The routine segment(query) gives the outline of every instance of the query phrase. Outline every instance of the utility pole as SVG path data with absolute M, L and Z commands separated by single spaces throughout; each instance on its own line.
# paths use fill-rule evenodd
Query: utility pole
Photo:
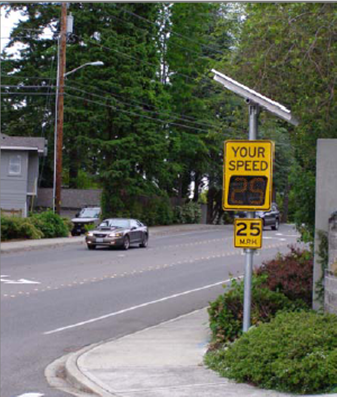
M 66 52 L 67 30 L 67 3 L 63 2 L 61 7 L 60 34 L 59 40 L 60 42 L 59 67 L 58 71 L 57 92 L 58 92 L 57 99 L 57 134 L 56 157 L 56 174 L 55 201 L 56 213 L 60 215 L 61 205 L 61 196 L 62 174 L 62 159 L 63 137 L 64 106 L 64 79 L 66 64 Z

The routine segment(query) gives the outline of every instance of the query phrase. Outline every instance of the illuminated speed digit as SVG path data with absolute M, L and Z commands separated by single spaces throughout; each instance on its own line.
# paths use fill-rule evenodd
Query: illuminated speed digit
M 231 193 L 231 202 L 237 204 L 244 204 L 244 201 L 242 200 L 236 200 L 235 196 L 240 193 L 244 193 L 247 191 L 248 183 L 246 178 L 244 177 L 236 177 L 234 181 L 235 185 L 238 182 L 242 182 L 242 186 L 233 188 L 232 192 Z
M 264 186 L 265 182 L 265 180 L 263 178 L 259 177 L 254 177 L 249 183 L 249 191 L 258 195 L 259 197 L 257 198 L 256 199 L 254 194 L 254 199 L 253 199 L 249 201 L 253 204 L 259 205 L 263 205 L 264 203 L 265 193 L 265 189 L 262 190 L 259 186 Z

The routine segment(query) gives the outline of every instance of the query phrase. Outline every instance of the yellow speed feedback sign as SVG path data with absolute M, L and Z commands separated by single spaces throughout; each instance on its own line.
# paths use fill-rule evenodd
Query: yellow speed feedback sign
M 224 173 L 223 210 L 245 210 L 249 211 L 262 210 L 269 210 L 271 206 L 272 178 L 273 161 L 274 153 L 274 145 L 272 141 L 249 141 L 231 140 L 225 142 L 224 153 L 225 153 L 224 166 Z
M 234 224 L 234 244 L 235 248 L 258 249 L 262 248 L 262 237 L 263 223 L 262 219 L 248 219 L 235 219 Z

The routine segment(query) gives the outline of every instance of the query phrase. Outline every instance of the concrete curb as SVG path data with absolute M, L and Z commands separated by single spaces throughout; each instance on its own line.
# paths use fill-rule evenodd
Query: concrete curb
M 79 358 L 84 354 L 105 342 L 99 342 L 99 343 L 88 346 L 82 349 L 76 353 L 70 355 L 65 363 L 65 375 L 66 379 L 75 389 L 82 390 L 87 393 L 91 392 L 101 397 L 111 397 L 114 395 L 106 391 L 99 386 L 88 378 L 79 368 L 77 364 Z
M 49 239 L 33 240 L 29 240 L 14 242 L 2 242 L 0 252 L 5 253 L 18 252 L 34 250 L 46 248 L 55 248 L 66 245 L 77 244 L 85 244 L 83 235 L 78 237 L 72 237 Z M 182 225 L 164 226 L 149 228 L 150 236 L 165 236 L 189 232 L 213 230 L 216 230 L 225 226 L 223 225 L 191 225 Z
M 76 352 L 63 357 L 65 362 L 64 365 L 65 373 L 65 377 L 68 383 L 76 389 L 85 393 L 91 392 L 100 397 L 117 397 L 117 395 L 105 390 L 99 385 L 84 374 L 80 369 L 78 365 L 78 361 L 80 357 L 102 345 L 113 341 L 131 337 L 137 334 L 142 333 L 147 331 L 178 320 L 178 319 L 189 316 L 203 309 L 199 309 L 177 317 L 143 329 L 123 336 L 110 339 L 87 346 Z M 47 369 L 53 366 L 55 362 L 48 366 L 46 371 L 45 371 L 48 382 L 51 375 L 51 371 Z M 62 358 L 55 361 L 62 361 Z
M 14 252 L 19 252 L 35 250 L 46 248 L 55 248 L 66 245 L 77 244 L 84 244 L 84 237 L 83 236 L 79 237 L 74 237 L 50 239 L 36 240 L 30 240 L 32 241 L 27 240 L 20 242 L 2 242 L 0 251 L 2 254 Z

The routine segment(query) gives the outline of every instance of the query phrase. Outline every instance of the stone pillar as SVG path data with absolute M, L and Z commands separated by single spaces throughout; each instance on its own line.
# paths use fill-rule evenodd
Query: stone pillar
M 317 310 L 323 306 L 319 301 L 316 291 L 316 283 L 321 280 L 324 276 L 322 272 L 318 251 L 320 242 L 319 232 L 321 231 L 327 233 L 329 226 L 329 219 L 331 215 L 337 208 L 337 180 L 336 176 L 337 164 L 337 139 L 317 139 L 317 156 L 316 179 L 316 195 L 315 218 L 315 225 L 314 268 L 313 301 L 313 308 Z
M 335 212 L 334 212 L 329 220 L 328 239 L 329 248 L 328 255 L 329 260 L 328 265 L 328 270 L 337 276 L 337 211 Z
M 324 281 L 325 290 L 324 299 L 324 311 L 332 313 L 337 314 L 337 211 L 334 212 L 329 220 L 328 239 L 329 246 L 328 249 L 328 268 L 326 271 Z

